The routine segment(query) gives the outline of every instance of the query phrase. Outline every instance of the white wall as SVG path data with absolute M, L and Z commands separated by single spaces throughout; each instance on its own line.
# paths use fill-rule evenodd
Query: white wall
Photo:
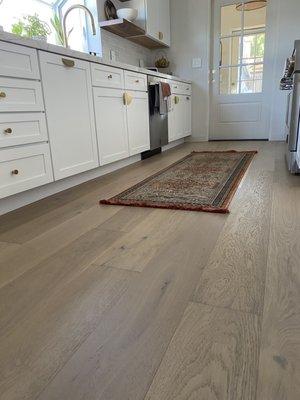
M 192 139 L 193 140 L 207 140 L 209 116 L 208 117 L 209 93 L 208 75 L 209 67 L 210 37 L 210 24 L 211 0 L 170 0 L 171 12 L 171 47 L 168 53 L 171 63 L 171 69 L 174 74 L 193 81 Z M 192 58 L 202 58 L 202 67 L 195 69 L 192 68 Z

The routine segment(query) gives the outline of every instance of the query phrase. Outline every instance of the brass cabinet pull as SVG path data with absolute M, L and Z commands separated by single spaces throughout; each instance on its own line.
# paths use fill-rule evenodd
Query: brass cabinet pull
M 178 104 L 180 100 L 181 99 L 177 96 L 175 96 L 174 100 L 176 105 L 177 104 Z
M 15 169 L 16 170 L 12 170 L 11 174 L 14 175 L 18 175 L 19 174 L 19 170 Z
M 6 93 L 1 91 L 0 94 L 0 98 L 5 98 L 6 97 Z
M 163 40 L 164 36 L 163 32 L 160 31 L 159 34 L 159 40 Z
M 111 75 L 112 74 L 108 75 L 108 79 L 112 79 L 114 77 Z
M 74 67 L 75 65 L 75 61 L 71 59 L 63 58 L 62 59 L 63 64 L 67 67 Z
M 132 102 L 133 98 L 129 93 L 125 92 L 123 95 L 123 101 L 124 105 L 129 106 Z
M 11 134 L 12 133 L 12 129 L 10 128 L 8 128 L 4 130 L 4 133 L 7 134 Z

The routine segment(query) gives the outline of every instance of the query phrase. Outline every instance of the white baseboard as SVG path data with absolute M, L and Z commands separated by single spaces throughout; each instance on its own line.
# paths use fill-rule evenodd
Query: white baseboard
M 125 167 L 141 160 L 140 154 L 132 157 L 104 166 L 61 180 L 24 192 L 0 200 L 0 215 L 2 215 L 19 208 L 37 201 L 80 184 L 96 178 Z

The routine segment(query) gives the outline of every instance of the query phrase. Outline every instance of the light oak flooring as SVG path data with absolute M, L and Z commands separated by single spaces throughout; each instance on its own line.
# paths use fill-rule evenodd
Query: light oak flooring
M 289 176 L 284 161 L 285 144 L 261 142 L 217 142 L 209 143 L 186 144 L 157 156 L 0 217 L 0 400 L 300 400 L 300 176 Z M 98 200 L 112 196 L 156 172 L 194 150 L 245 149 L 259 151 L 232 201 L 230 215 L 98 205 Z

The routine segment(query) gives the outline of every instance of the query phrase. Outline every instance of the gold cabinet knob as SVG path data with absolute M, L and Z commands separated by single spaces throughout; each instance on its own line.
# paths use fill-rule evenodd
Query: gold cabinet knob
M 0 98 L 5 98 L 6 97 L 6 93 L 2 91 L 0 91 Z
M 7 134 L 11 134 L 12 133 L 12 129 L 10 128 L 8 128 L 4 130 L 4 133 Z
M 11 174 L 14 175 L 18 175 L 19 174 L 19 170 L 15 169 L 16 170 L 12 170 Z

